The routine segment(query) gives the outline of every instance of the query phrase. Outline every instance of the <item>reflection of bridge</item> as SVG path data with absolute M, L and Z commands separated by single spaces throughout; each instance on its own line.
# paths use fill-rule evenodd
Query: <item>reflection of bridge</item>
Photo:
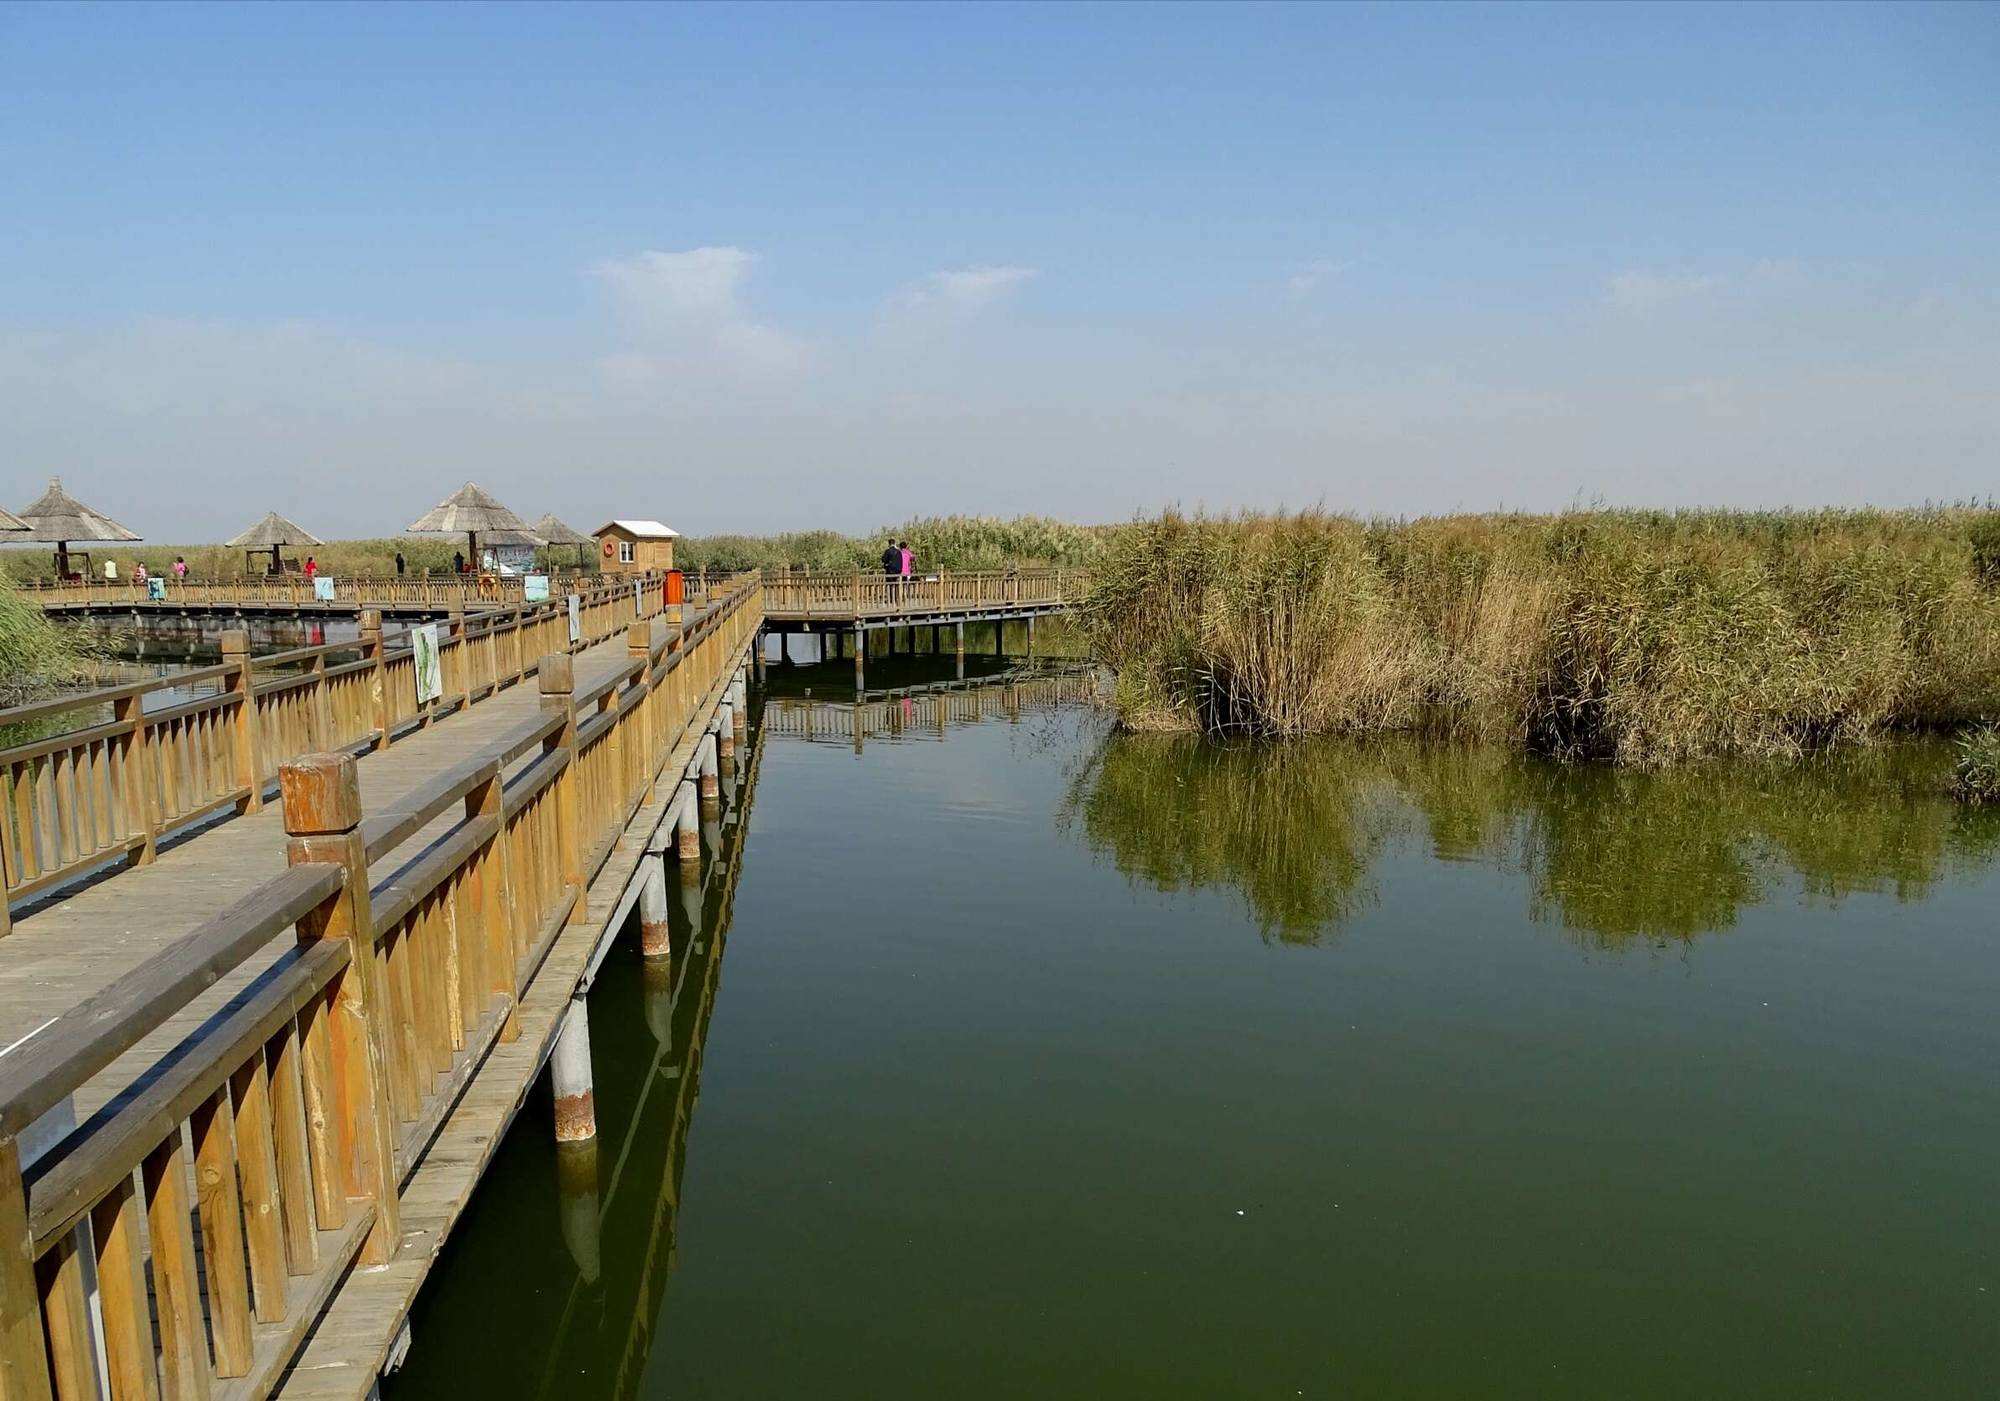
M 772 737 L 818 742 L 851 744 L 858 753 L 867 739 L 943 738 L 948 728 L 995 720 L 1018 721 L 1022 715 L 1095 698 L 1100 685 L 1094 668 L 1081 667 L 1055 672 L 1016 671 L 969 682 L 948 682 L 890 692 L 872 692 L 849 703 L 797 697 L 769 697 L 763 710 L 763 727 Z

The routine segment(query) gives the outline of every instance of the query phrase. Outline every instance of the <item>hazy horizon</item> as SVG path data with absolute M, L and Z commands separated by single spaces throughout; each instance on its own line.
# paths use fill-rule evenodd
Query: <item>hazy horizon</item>
M 390 535 L 470 477 L 527 517 L 657 516 L 689 535 L 830 528 L 851 533 L 925 514 L 1035 514 L 1110 523 L 1170 504 L 1220 511 L 1310 506 L 1387 515 L 1604 505 L 1895 506 L 1990 497 L 2000 429 L 2000 8 L 1907 6 L 1402 8 L 0 8 L 0 143 L 14 210 L 0 281 L 0 406 L 11 431 L 0 505 L 17 511 L 58 474 L 78 497 L 160 544 L 227 538 L 273 508 L 329 539 Z

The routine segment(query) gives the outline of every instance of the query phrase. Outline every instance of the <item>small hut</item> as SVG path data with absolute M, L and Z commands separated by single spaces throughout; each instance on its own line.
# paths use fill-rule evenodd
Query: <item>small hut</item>
M 579 573 L 585 569 L 587 560 L 597 546 L 594 539 L 575 530 L 552 513 L 548 513 L 539 519 L 531 529 L 544 539 L 552 554 L 555 547 L 574 546 L 577 551 L 577 566 Z M 555 564 L 551 557 L 550 564 Z
M 468 482 L 458 491 L 406 528 L 414 534 L 466 534 L 469 547 L 468 566 L 476 571 L 480 566 L 479 537 L 496 532 L 517 532 L 536 543 L 541 541 L 520 518 L 475 483 Z
M 71 542 L 129 543 L 140 541 L 140 537 L 113 520 L 78 502 L 64 491 L 59 478 L 52 478 L 49 487 L 42 496 L 18 513 L 30 526 L 29 540 L 56 545 L 54 556 L 58 577 L 67 579 L 75 576 L 71 560 L 81 558 L 84 568 L 90 568 L 90 555 L 83 551 L 73 552 L 68 548 Z
M 284 563 L 281 552 L 284 547 L 322 546 L 325 542 L 292 521 L 274 512 L 270 512 L 253 526 L 227 542 L 227 547 L 242 549 L 246 554 L 245 573 L 249 572 L 251 556 L 269 553 L 267 572 L 273 576 L 284 573 Z

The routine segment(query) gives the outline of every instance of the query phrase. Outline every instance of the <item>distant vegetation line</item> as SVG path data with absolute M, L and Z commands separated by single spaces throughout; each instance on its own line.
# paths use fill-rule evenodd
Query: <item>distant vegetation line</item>
M 910 541 L 919 569 L 993 570 L 1036 565 L 1085 565 L 1098 556 L 1115 527 L 1081 526 L 1033 515 L 1008 519 L 968 516 L 920 517 L 855 537 L 827 530 L 759 535 L 731 534 L 683 537 L 676 544 L 676 565 L 689 571 L 804 567 L 813 570 L 877 569 L 883 548 L 890 539 Z M 323 572 L 336 575 L 392 575 L 396 552 L 402 551 L 409 572 L 449 573 L 455 551 L 464 550 L 464 538 L 386 538 L 330 541 L 323 546 L 284 550 L 288 561 L 314 556 Z M 90 548 L 94 567 L 115 559 L 123 578 L 138 561 L 157 574 L 169 569 L 177 556 L 185 558 L 194 577 L 236 577 L 245 573 L 245 552 L 216 545 L 146 545 Z M 0 570 L 19 579 L 46 579 L 54 575 L 50 549 L 39 545 L 0 551 Z M 576 567 L 577 549 L 562 546 L 546 552 L 545 564 L 564 570 Z M 250 572 L 261 572 L 264 555 L 251 559 Z M 586 568 L 597 567 L 587 551 Z
M 1128 727 L 1269 735 L 1413 730 L 1503 740 L 1553 755 L 1657 765 L 1712 755 L 1788 755 L 1901 727 L 1950 728 L 2000 715 L 2000 511 L 1967 506 L 1901 511 L 1726 512 L 1587 511 L 1370 522 L 1323 512 L 1216 519 L 1169 514 L 1115 532 L 1097 559 L 1083 623 L 1096 656 L 1117 673 L 1117 706 Z

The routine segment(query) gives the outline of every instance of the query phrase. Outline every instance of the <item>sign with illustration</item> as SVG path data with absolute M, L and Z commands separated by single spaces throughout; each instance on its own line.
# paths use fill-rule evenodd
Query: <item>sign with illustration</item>
M 580 595 L 572 593 L 568 595 L 569 637 L 572 644 L 581 642 L 583 632 Z
M 166 583 L 165 578 L 148 578 L 147 583 L 148 598 L 152 601 L 165 601 L 167 596 Z
M 313 579 L 315 600 L 322 602 L 332 602 L 335 598 L 335 579 L 325 575 L 319 575 Z
M 410 628 L 414 666 L 416 702 L 419 707 L 440 699 L 442 694 L 442 676 L 438 624 L 430 623 Z
M 537 602 L 546 601 L 549 597 L 549 580 L 546 575 L 528 574 L 523 578 L 523 597 L 525 602 Z

